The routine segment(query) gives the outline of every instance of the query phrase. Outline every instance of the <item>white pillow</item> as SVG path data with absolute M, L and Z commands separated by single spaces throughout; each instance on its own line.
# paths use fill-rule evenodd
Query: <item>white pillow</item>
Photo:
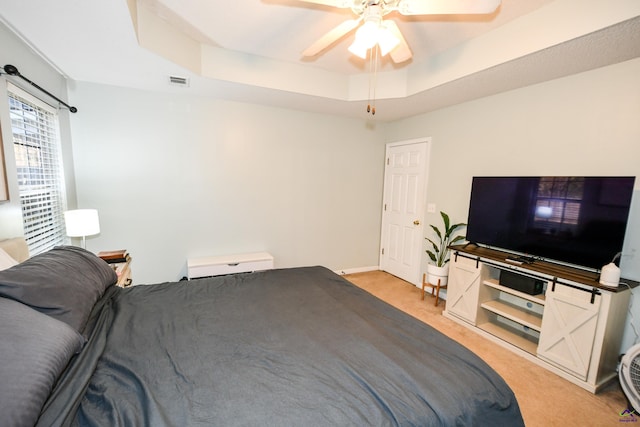
M 7 269 L 14 266 L 18 264 L 18 262 L 7 253 L 4 249 L 0 248 L 0 271 Z

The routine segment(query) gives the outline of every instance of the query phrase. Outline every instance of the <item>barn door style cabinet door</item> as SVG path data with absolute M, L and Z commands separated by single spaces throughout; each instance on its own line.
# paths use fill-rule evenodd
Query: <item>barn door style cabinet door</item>
M 486 274 L 486 270 L 481 263 L 476 260 L 455 255 L 451 257 L 448 282 L 446 311 L 476 326 L 479 294 L 482 280 Z
M 537 260 L 530 264 L 514 264 L 507 253 L 473 245 L 453 247 L 444 316 L 461 324 L 593 393 L 617 378 L 617 364 L 631 293 L 628 287 L 613 288 L 601 286 L 595 273 Z M 506 271 L 512 276 L 533 279 L 541 286 L 542 293 L 529 293 L 500 280 L 501 274 Z M 634 288 L 639 284 L 628 280 Z
M 538 356 L 574 374 L 582 380 L 586 380 L 594 344 L 601 301 L 601 295 L 594 295 L 587 292 L 561 285 L 548 286 L 545 296 L 546 300 L 540 337 L 537 352 Z

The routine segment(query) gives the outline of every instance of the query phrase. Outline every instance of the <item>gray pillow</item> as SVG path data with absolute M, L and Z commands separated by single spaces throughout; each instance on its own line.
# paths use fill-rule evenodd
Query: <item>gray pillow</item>
M 0 296 L 12 299 L 25 304 L 42 313 L 46 314 L 66 323 L 77 331 L 82 332 L 93 306 L 108 287 L 117 282 L 117 275 L 107 263 L 92 253 L 81 248 L 72 246 L 59 246 L 47 252 L 35 256 L 15 266 L 0 272 Z
M 0 297 L 0 415 L 3 425 L 12 426 L 33 426 L 36 422 L 43 406 L 55 383 L 73 355 L 81 350 L 84 340 L 82 336 L 66 324 L 40 313 L 21 303 Z

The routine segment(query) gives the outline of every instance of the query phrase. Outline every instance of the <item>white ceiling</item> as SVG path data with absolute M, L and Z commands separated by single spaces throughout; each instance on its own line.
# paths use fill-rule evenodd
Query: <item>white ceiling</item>
M 329 30 L 352 16 L 350 9 L 338 9 L 295 0 L 55 0 L 0 0 L 0 19 L 71 80 L 178 93 L 194 93 L 234 100 L 365 118 L 369 86 L 368 63 L 350 55 L 347 48 L 354 34 L 346 37 L 316 58 L 303 58 L 301 52 Z M 387 15 L 397 22 L 414 54 L 413 60 L 398 65 L 383 59 L 377 78 L 376 92 L 377 120 L 390 121 L 512 89 L 630 59 L 640 57 L 640 0 L 503 0 L 501 6 L 492 15 L 416 16 Z M 175 87 L 168 83 L 168 76 L 189 77 L 190 87 Z M 28 78 L 30 72 L 0 52 L 0 65 L 13 64 Z

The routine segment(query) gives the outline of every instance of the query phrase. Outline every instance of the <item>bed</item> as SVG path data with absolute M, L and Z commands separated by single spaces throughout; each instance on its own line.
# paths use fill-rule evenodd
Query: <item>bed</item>
M 472 352 L 425 324 L 383 302 L 325 268 L 318 266 L 274 270 L 170 283 L 118 288 L 113 270 L 99 258 L 79 247 L 61 246 L 0 271 L 0 412 L 6 425 L 70 426 L 290 426 L 387 425 L 436 426 L 524 426 L 516 398 L 501 377 Z

